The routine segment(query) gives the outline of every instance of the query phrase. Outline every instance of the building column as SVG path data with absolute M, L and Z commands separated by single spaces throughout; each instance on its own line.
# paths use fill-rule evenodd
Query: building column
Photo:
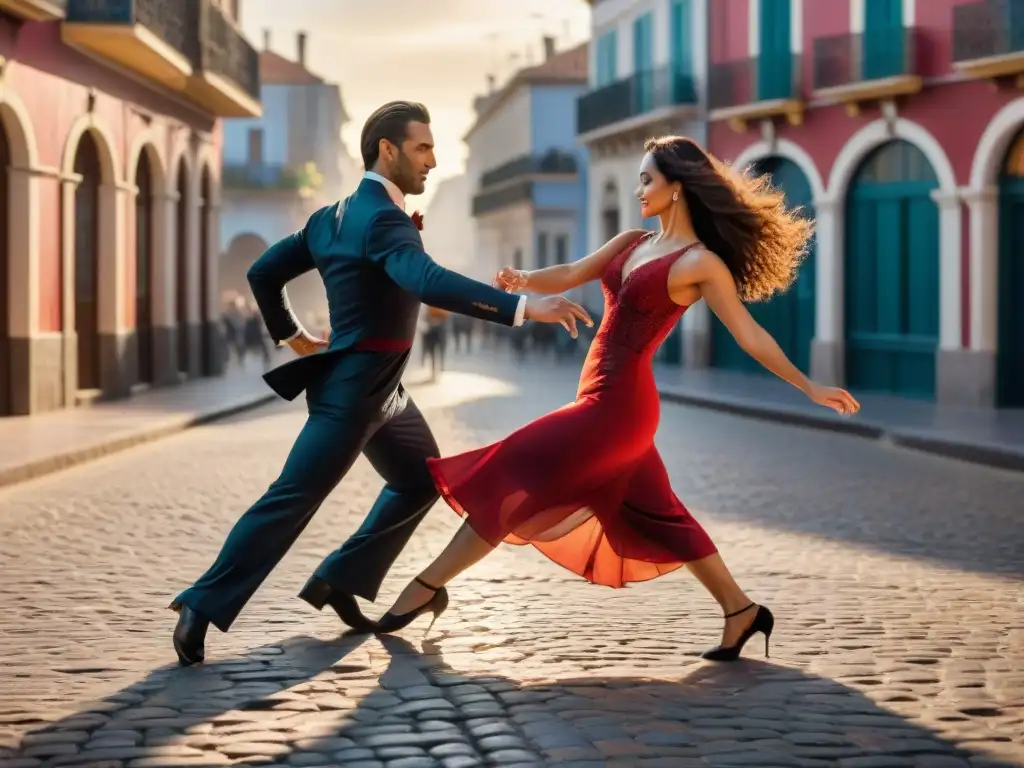
M 603 205 L 602 190 L 599 184 L 597 184 L 598 174 L 594 172 L 594 165 L 592 159 L 590 171 L 588 175 L 588 193 L 586 197 L 587 213 L 587 241 L 584 251 L 589 254 L 594 252 L 603 245 L 603 222 L 602 211 Z
M 643 228 L 643 218 L 640 212 L 639 202 L 635 196 L 636 180 L 626 176 L 622 172 L 622 164 L 620 160 L 616 168 L 616 182 L 617 186 L 620 223 L 620 232 L 633 228 Z
M 187 293 L 186 330 L 188 336 L 188 378 L 196 378 L 202 376 L 202 341 L 201 290 L 200 271 L 202 267 L 200 248 L 200 222 L 202 199 L 200 192 L 200 175 L 197 171 L 189 177 L 190 188 L 186 211 L 186 227 L 188 268 L 187 273 L 188 280 Z
M 936 190 L 932 196 L 939 208 L 940 314 L 939 343 L 936 362 L 936 384 L 937 402 L 943 404 L 979 406 L 978 371 L 971 366 L 970 353 L 962 347 L 962 229 L 963 213 L 960 195 Z
M 127 295 L 126 284 L 126 256 L 127 206 L 134 204 L 135 188 L 121 183 L 100 185 L 99 191 L 98 262 L 97 266 L 99 313 L 100 375 L 102 389 L 105 397 L 125 397 L 130 395 L 137 369 L 135 358 L 131 353 L 130 332 L 125 323 Z
M 711 366 L 711 333 L 712 313 L 706 301 L 700 301 L 687 309 L 683 316 L 682 323 L 683 364 L 686 369 L 702 369 Z
M 969 300 L 970 336 L 968 349 L 961 351 L 959 365 L 963 367 L 965 383 L 964 401 L 979 407 L 995 407 L 996 399 L 998 337 L 998 303 L 999 299 L 998 270 L 999 249 L 998 188 L 987 187 L 981 190 L 961 190 L 968 209 L 969 241 Z
M 153 292 L 153 334 L 154 380 L 157 385 L 177 384 L 180 380 L 177 359 L 177 330 L 175 318 L 175 305 L 177 286 L 176 255 L 177 245 L 177 205 L 179 197 L 176 192 L 157 192 L 153 196 Z
M 844 290 L 844 232 L 841 211 L 842 202 L 831 198 L 823 197 L 814 200 L 817 227 L 815 332 L 811 352 L 811 377 L 821 383 L 834 386 L 845 385 Z
M 205 267 L 207 271 L 207 293 L 202 298 L 207 309 L 207 326 L 204 331 L 210 341 L 212 360 L 212 375 L 222 375 L 226 369 L 228 361 L 228 350 L 221 317 L 223 309 L 221 305 L 219 280 L 220 244 L 220 205 L 216 194 L 211 192 L 211 200 L 205 201 L 205 212 L 208 217 L 206 250 L 207 256 Z
M 60 176 L 60 243 L 62 284 L 60 300 L 61 304 L 62 370 L 62 402 L 65 407 L 74 407 L 77 402 L 78 378 L 76 316 L 75 285 L 75 235 L 76 191 L 83 178 L 78 173 Z
M 64 405 L 63 365 L 62 358 L 63 343 L 59 332 L 42 332 L 40 320 L 41 293 L 44 289 L 40 283 L 40 234 L 43 230 L 40 202 L 40 187 L 45 183 L 57 184 L 57 169 L 9 167 L 9 212 L 8 253 L 10 261 L 10 358 L 12 365 L 11 415 L 24 415 L 58 409 Z

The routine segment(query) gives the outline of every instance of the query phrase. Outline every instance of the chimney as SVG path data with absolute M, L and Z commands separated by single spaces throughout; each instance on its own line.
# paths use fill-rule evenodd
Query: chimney
M 493 94 L 495 90 L 496 86 L 496 79 L 494 74 L 488 74 L 486 78 L 487 82 L 488 94 Z
M 271 30 L 268 28 L 263 28 L 263 45 L 264 51 L 269 51 L 271 43 Z
M 552 36 L 543 36 L 544 57 L 545 61 L 551 58 L 555 53 L 556 38 Z
M 297 61 L 301 66 L 305 67 L 306 63 L 306 49 L 307 35 L 304 31 L 297 34 Z

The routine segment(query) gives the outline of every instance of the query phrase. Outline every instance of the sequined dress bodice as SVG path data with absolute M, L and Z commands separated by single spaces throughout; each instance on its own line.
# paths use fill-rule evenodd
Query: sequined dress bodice
M 602 278 L 604 301 L 604 316 L 584 363 L 578 395 L 592 394 L 605 389 L 612 380 L 638 377 L 627 374 L 640 374 L 637 384 L 645 383 L 653 387 L 652 363 L 655 352 L 667 338 L 687 308 L 677 304 L 669 297 L 667 285 L 669 271 L 674 263 L 689 247 L 631 267 L 623 278 L 623 268 L 638 245 L 645 240 L 646 236 L 625 249 L 610 262 Z

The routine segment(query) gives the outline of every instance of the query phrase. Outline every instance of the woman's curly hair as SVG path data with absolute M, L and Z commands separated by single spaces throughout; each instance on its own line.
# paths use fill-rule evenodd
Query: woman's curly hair
M 705 151 L 697 143 L 686 137 L 668 136 L 648 140 L 645 145 L 660 172 L 671 182 L 681 183 L 695 231 L 702 243 L 722 259 L 734 277 L 741 300 L 748 302 L 763 301 L 791 286 L 808 251 L 808 243 L 813 233 L 813 221 L 800 216 L 801 208 L 786 209 L 783 193 L 773 188 L 769 175 L 756 176 L 733 169 Z

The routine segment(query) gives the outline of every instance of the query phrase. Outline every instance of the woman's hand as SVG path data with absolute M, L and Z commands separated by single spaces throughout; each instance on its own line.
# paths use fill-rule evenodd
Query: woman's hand
M 808 397 L 817 404 L 831 408 L 840 414 L 846 416 L 850 416 L 858 412 L 860 408 L 859 402 L 844 389 L 820 385 L 812 382 L 807 392 Z
M 528 279 L 527 272 L 508 267 L 504 267 L 498 271 L 493 282 L 494 287 L 499 288 L 507 292 L 512 293 L 525 288 Z

